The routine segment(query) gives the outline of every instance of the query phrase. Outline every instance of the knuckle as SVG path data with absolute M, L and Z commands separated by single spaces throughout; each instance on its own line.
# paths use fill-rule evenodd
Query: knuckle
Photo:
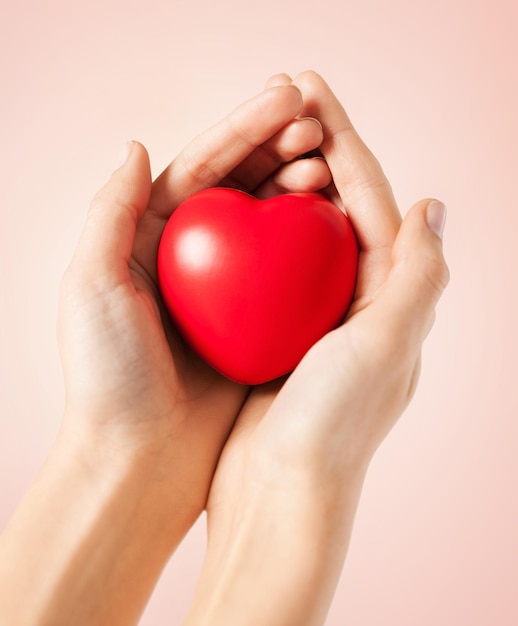
M 442 255 L 443 254 L 424 255 L 417 265 L 421 275 L 426 281 L 438 298 L 447 287 L 450 279 L 450 274 L 449 269 Z
M 379 162 L 368 149 L 363 158 L 352 166 L 349 175 L 349 185 L 351 189 L 350 193 L 355 196 L 361 197 L 374 192 L 379 192 L 390 197 L 393 194 L 392 189 Z
M 117 227 L 124 224 L 128 218 L 132 220 L 137 220 L 139 216 L 139 209 L 137 204 L 133 202 L 129 194 L 120 195 L 112 194 L 106 191 L 100 191 L 91 201 L 87 217 L 87 227 L 93 228 L 97 228 L 100 224 L 99 220 L 104 220 L 109 218 L 112 222 L 112 226 Z
M 100 211 L 108 204 L 112 201 L 113 195 L 113 191 L 108 184 L 100 188 L 95 194 L 90 202 L 89 209 L 89 213 Z
M 450 280 L 450 273 L 449 268 L 444 259 L 442 255 L 438 255 L 440 256 L 435 257 L 431 264 L 431 279 L 437 286 L 441 292 L 446 288 Z
M 241 142 L 245 144 L 248 148 L 253 149 L 257 147 L 260 143 L 260 139 L 256 135 L 254 127 L 248 127 L 241 123 L 241 120 L 237 120 L 234 116 L 229 116 L 226 121 L 232 135 L 236 137 Z M 255 101 L 252 105 L 256 108 L 257 114 L 257 118 L 263 117 L 264 115 L 268 113 L 267 105 L 261 101 Z
M 215 170 L 209 162 L 205 161 L 193 151 L 185 149 L 181 154 L 177 161 L 177 164 L 179 162 L 184 170 L 195 183 L 200 188 L 210 187 L 221 179 L 220 173 Z

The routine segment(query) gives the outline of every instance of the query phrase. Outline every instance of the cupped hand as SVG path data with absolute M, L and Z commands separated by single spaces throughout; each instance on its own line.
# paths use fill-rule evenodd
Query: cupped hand
M 181 201 L 202 188 L 219 185 L 236 187 L 262 198 L 286 191 L 312 191 L 330 183 L 330 174 L 324 160 L 297 161 L 296 157 L 319 146 L 323 137 L 319 122 L 300 116 L 303 104 L 300 92 L 295 86 L 273 86 L 237 108 L 233 113 L 189 144 L 152 185 L 147 151 L 139 143 L 131 142 L 124 162 L 93 200 L 77 248 L 61 283 L 58 328 L 58 338 L 65 380 L 66 404 L 61 439 L 84 442 L 86 463 L 98 463 L 114 458 L 152 464 L 170 499 L 172 514 L 188 517 L 187 527 L 203 509 L 220 450 L 249 390 L 222 377 L 196 357 L 177 334 L 162 305 L 157 286 L 156 255 L 161 233 L 170 214 Z
M 358 135 L 345 112 L 325 81 L 314 72 L 304 72 L 292 82 L 288 75 L 273 76 L 268 85 L 295 84 L 305 99 L 300 115 L 318 119 L 325 135 L 320 148 L 334 179 L 324 192 L 348 214 L 356 231 L 360 251 L 358 280 L 354 300 L 343 324 L 314 345 L 289 377 L 253 389 L 242 409 L 220 458 L 208 501 L 209 548 L 203 574 L 193 606 L 191 623 L 243 623 L 243 597 L 247 597 L 247 623 L 251 625 L 322 624 L 343 562 L 362 481 L 371 458 L 412 397 L 419 374 L 421 346 L 432 325 L 435 307 L 449 276 L 442 254 L 443 205 L 426 199 L 417 203 L 402 221 L 389 184 L 379 164 Z

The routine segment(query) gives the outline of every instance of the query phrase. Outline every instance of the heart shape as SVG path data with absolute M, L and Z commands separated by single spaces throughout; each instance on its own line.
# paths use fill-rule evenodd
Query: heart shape
M 157 262 L 159 285 L 166 306 L 177 328 L 192 348 L 210 365 L 228 378 L 243 384 L 260 384 L 292 371 L 310 347 L 324 335 L 342 322 L 353 295 L 356 279 L 358 248 L 350 221 L 340 209 L 318 194 L 306 193 L 287 194 L 261 201 L 243 192 L 225 188 L 210 188 L 194 194 L 177 207 L 167 222 L 160 241 Z

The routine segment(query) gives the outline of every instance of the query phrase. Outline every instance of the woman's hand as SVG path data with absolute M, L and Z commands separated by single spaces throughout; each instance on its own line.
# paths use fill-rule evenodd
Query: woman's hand
M 360 246 L 359 273 L 355 297 L 344 324 L 313 346 L 289 378 L 253 389 L 243 407 L 222 454 L 211 489 L 208 510 L 209 545 L 204 570 L 187 624 L 307 625 L 323 624 L 343 562 L 362 483 L 370 459 L 407 405 L 415 389 L 419 371 L 421 346 L 433 323 L 435 305 L 449 278 L 442 254 L 441 236 L 445 209 L 439 202 L 424 200 L 414 205 L 402 223 L 390 186 L 378 162 L 357 135 L 341 105 L 321 77 L 313 72 L 305 72 L 292 81 L 301 91 L 305 102 L 300 115 L 314 117 L 321 122 L 325 136 L 320 148 L 334 179 L 326 192 L 351 218 Z M 292 83 L 287 75 L 273 77 L 268 85 Z
M 66 405 L 63 436 L 86 441 L 89 463 L 98 463 L 105 456 L 122 455 L 155 465 L 159 474 L 167 479 L 172 511 L 178 511 L 178 501 L 189 514 L 190 524 L 203 509 L 217 460 L 226 438 L 249 390 L 226 379 L 202 362 L 182 341 L 163 308 L 157 287 L 156 256 L 162 230 L 175 207 L 194 192 L 209 186 L 234 186 L 263 198 L 284 191 L 311 191 L 329 183 L 331 175 L 323 159 L 291 162 L 299 155 L 319 146 L 323 138 L 321 125 L 312 119 L 295 119 L 303 107 L 300 91 L 294 86 L 274 86 L 237 108 L 231 115 L 188 145 L 152 186 L 147 153 L 140 144 L 131 143 L 125 164 L 117 170 L 93 201 L 77 250 L 62 283 L 59 317 L 59 340 L 65 377 Z
M 156 254 L 161 233 L 170 214 L 182 200 L 205 186 L 233 185 L 262 197 L 285 191 L 311 191 L 329 183 L 331 174 L 323 160 L 289 162 L 295 157 L 320 145 L 323 137 L 319 122 L 295 118 L 302 110 L 302 96 L 295 86 L 271 88 L 236 109 L 228 118 L 193 141 L 152 185 L 147 153 L 139 143 L 130 143 L 125 160 L 93 201 L 79 244 L 61 285 L 58 332 L 65 379 L 66 411 L 60 435 L 47 461 L 0 539 L 0 622 L 21 626 L 27 624 L 120 626 L 136 623 L 168 558 L 204 507 L 220 450 L 249 390 L 225 379 L 200 361 L 182 342 L 162 308 L 156 281 Z

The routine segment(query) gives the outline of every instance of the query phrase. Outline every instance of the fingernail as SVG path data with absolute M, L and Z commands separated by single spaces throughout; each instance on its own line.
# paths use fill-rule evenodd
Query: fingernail
M 121 168 L 126 162 L 127 161 L 133 145 L 133 141 L 128 141 L 120 152 L 115 171 Z
M 437 200 L 433 200 L 427 205 L 426 218 L 428 227 L 442 239 L 444 227 L 446 219 L 446 206 L 441 202 Z
M 313 117 L 303 117 L 305 118 L 300 118 L 299 121 L 309 120 L 313 122 L 315 122 L 319 125 L 322 130 L 323 128 L 322 123 L 317 118 Z

